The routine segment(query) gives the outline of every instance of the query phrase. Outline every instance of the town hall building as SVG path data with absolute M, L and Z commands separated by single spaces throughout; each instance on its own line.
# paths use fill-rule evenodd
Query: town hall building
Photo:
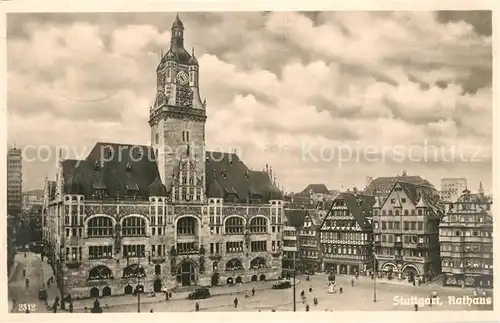
M 156 70 L 157 80 L 156 100 L 150 110 L 151 146 L 138 146 L 115 143 L 98 143 L 84 160 L 61 159 L 55 181 L 46 181 L 44 193 L 43 226 L 44 252 L 56 273 L 56 281 L 62 294 L 80 298 L 126 294 L 153 289 L 157 292 L 187 286 L 210 286 L 275 279 L 280 275 L 282 259 L 281 248 L 283 221 L 283 194 L 270 174 L 264 171 L 253 171 L 234 153 L 205 151 L 205 129 L 207 105 L 199 94 L 199 78 L 200 68 L 194 52 L 189 53 L 184 46 L 184 26 L 178 15 L 173 23 L 170 48 L 162 57 Z

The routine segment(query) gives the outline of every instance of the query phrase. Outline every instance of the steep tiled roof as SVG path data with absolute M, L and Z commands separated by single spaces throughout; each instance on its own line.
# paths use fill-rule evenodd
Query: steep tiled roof
M 289 208 L 292 209 L 313 209 L 317 206 L 316 205 L 313 200 L 309 196 L 293 195 L 289 204 Z
M 306 195 L 308 196 L 310 191 L 312 191 L 314 193 L 330 194 L 330 192 L 327 188 L 325 184 L 309 184 L 303 191 L 297 194 L 298 195 Z
M 307 210 L 307 215 L 309 215 L 312 221 L 313 225 L 318 226 L 320 226 L 323 221 L 325 216 L 322 216 L 321 212 L 318 210 Z M 326 212 L 323 213 L 326 215 Z
M 150 196 L 166 196 L 168 192 L 160 181 L 160 177 L 153 150 L 149 147 L 110 143 L 97 143 L 84 161 L 69 159 L 63 161 L 64 191 L 69 194 L 82 194 L 90 198 L 96 189 L 105 190 L 110 197 L 117 197 L 125 198 L 129 191 L 136 191 L 136 198 L 146 199 Z M 281 191 L 272 183 L 268 175 L 264 172 L 252 171 L 242 162 L 236 154 L 217 152 L 207 152 L 205 161 L 206 179 L 206 189 L 208 197 L 224 197 L 228 194 L 235 194 L 239 202 L 246 202 L 250 196 L 260 196 L 261 200 L 279 199 L 283 198 Z
M 286 209 L 288 210 L 285 210 L 285 217 L 286 215 L 288 225 L 293 226 L 297 225 L 302 226 L 304 222 L 305 216 L 309 214 L 307 210 L 290 209 Z
M 206 190 L 209 197 L 223 197 L 227 194 L 235 194 L 239 202 L 245 202 L 253 197 L 259 197 L 263 200 L 279 199 L 283 199 L 283 194 L 272 182 L 267 173 L 260 171 L 251 171 L 239 157 L 236 153 L 213 152 L 206 151 Z
M 334 201 L 343 200 L 349 210 L 354 218 L 358 223 L 360 227 L 364 227 L 371 226 L 370 222 L 367 220 L 367 216 L 370 215 L 372 208 L 375 203 L 375 197 L 371 196 L 359 194 L 356 195 L 351 193 L 343 192 L 338 195 Z
M 62 161 L 64 182 L 64 192 L 70 194 L 82 194 L 89 198 L 91 198 L 95 189 L 104 189 L 110 197 L 116 197 L 125 198 L 129 191 L 136 191 L 136 198 L 141 199 L 148 199 L 150 191 L 150 186 L 159 175 L 153 151 L 150 147 L 124 144 L 110 143 L 96 143 L 96 144 L 85 160 L 66 160 Z
M 401 186 L 403 190 L 412 203 L 412 204 L 416 206 L 422 197 L 424 203 L 433 211 L 435 215 L 442 215 L 444 210 L 444 206 L 440 199 L 439 192 L 432 187 L 425 185 L 418 185 L 404 181 L 399 181 L 394 184 L 392 191 L 397 184 Z M 389 196 L 387 196 L 381 205 L 382 206 L 388 201 Z
M 366 187 L 365 191 L 371 194 L 376 193 L 378 186 L 391 186 L 398 182 L 406 182 L 418 185 L 428 186 L 433 187 L 433 185 L 429 182 L 420 176 L 411 176 L 403 175 L 405 176 L 383 177 L 379 177 L 375 179 Z

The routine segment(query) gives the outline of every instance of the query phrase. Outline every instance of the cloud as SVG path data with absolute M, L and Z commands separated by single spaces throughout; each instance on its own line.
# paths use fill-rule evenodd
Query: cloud
M 363 186 L 365 176 L 391 176 L 405 168 L 410 174 L 420 174 L 437 184 L 442 176 L 471 176 L 472 183 L 482 181 L 486 188 L 491 182 L 491 166 L 492 146 L 492 92 L 491 85 L 492 51 L 491 35 L 477 30 L 476 20 L 430 12 L 323 12 L 312 15 L 298 12 L 243 13 L 181 13 L 186 30 L 185 41 L 188 51 L 193 46 L 200 65 L 200 95 L 207 100 L 207 147 L 211 149 L 238 149 L 247 163 L 258 170 L 266 163 L 272 164 L 279 180 L 290 190 L 299 190 L 312 182 L 324 182 L 332 188 Z M 68 145 L 79 151 L 99 141 L 149 143 L 148 113 L 156 93 L 156 72 L 160 51 L 168 50 L 170 20 L 159 14 L 92 14 L 8 15 L 8 138 L 20 145 L 49 146 Z M 440 155 L 432 160 L 412 160 L 407 156 L 410 145 L 420 147 L 416 156 L 422 159 L 431 144 L 450 152 L 462 143 L 472 147 L 463 155 L 469 158 L 449 160 Z M 35 163 L 26 168 L 25 182 L 28 187 L 40 187 L 40 177 Z M 471 162 L 472 150 L 478 148 L 481 161 Z M 407 157 L 398 161 L 396 147 L 400 147 Z

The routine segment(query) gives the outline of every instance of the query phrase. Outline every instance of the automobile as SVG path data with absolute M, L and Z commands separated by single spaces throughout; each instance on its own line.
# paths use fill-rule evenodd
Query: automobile
M 45 301 L 46 299 L 47 301 L 47 291 L 43 288 L 39 290 L 38 295 L 39 300 Z
M 188 295 L 188 299 L 192 299 L 192 300 L 209 298 L 210 296 L 210 292 L 208 288 L 202 287 L 203 288 L 198 288 L 193 292 Z
M 272 288 L 275 289 L 283 289 L 290 288 L 292 285 L 290 281 L 284 280 L 282 281 L 278 281 L 277 283 L 273 284 Z

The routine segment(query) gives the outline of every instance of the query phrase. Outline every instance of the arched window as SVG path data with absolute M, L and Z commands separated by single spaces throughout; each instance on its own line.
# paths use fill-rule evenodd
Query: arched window
M 158 263 L 156 266 L 155 264 L 155 275 L 161 275 L 161 267 Z
M 251 261 L 250 266 L 251 269 L 265 268 L 267 267 L 265 259 L 264 259 L 260 257 L 256 257 Z
M 112 271 L 107 267 L 102 265 L 92 268 L 89 272 L 89 280 L 98 280 L 113 279 Z
M 228 271 L 238 270 L 242 270 L 243 268 L 242 262 L 238 259 L 232 259 L 228 261 L 225 266 L 226 267 L 225 270 Z
M 197 219 L 193 217 L 182 217 L 184 218 L 180 218 L 177 222 L 177 234 L 180 235 L 196 235 Z
M 262 217 L 255 217 L 250 220 L 249 228 L 251 233 L 266 233 L 267 231 L 268 225 L 267 227 L 268 222 L 266 218 Z
M 226 219 L 225 224 L 225 232 L 228 234 L 243 234 L 244 230 L 244 224 L 243 219 L 239 217 L 234 216 Z
M 124 219 L 122 227 L 122 235 L 125 236 L 141 236 L 146 235 L 146 222 L 143 218 L 135 216 L 131 217 L 129 217 L 125 219 Z
M 111 219 L 107 217 L 102 216 L 98 216 L 93 218 L 88 221 L 87 226 L 87 235 L 90 237 L 97 237 L 112 236 L 113 234 L 113 223 Z
M 135 264 L 134 264 L 126 267 L 123 271 L 123 278 L 138 277 L 146 277 L 145 271 L 143 267 L 139 265 Z

